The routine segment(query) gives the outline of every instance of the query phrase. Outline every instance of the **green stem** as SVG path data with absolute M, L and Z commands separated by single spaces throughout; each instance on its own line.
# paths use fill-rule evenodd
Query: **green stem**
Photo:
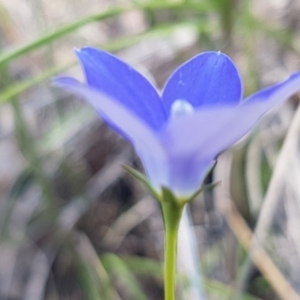
M 162 202 L 161 204 L 164 221 L 165 231 L 165 243 L 164 282 L 164 286 L 165 300 L 175 300 L 175 293 L 176 271 L 176 263 L 177 241 L 179 225 L 184 205 L 185 204 L 181 204 L 172 202 Z

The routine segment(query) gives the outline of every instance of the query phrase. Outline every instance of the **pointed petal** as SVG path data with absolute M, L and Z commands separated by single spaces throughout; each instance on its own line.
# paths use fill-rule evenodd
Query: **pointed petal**
M 233 104 L 238 105 L 241 99 L 242 93 L 242 86 L 239 74 L 235 66 L 229 57 L 219 52 L 205 52 L 191 59 L 176 70 L 171 76 L 164 89 L 162 98 L 169 112 L 174 101 L 180 99 L 185 100 L 195 107 L 211 105 L 220 105 Z
M 125 165 L 123 165 L 123 168 L 131 175 L 144 185 L 148 190 L 152 196 L 158 200 L 160 200 L 160 196 L 157 192 L 153 187 L 151 182 L 149 180 L 144 174 L 129 166 Z
M 153 130 L 142 120 L 121 104 L 105 94 L 84 85 L 72 78 L 66 77 L 60 77 L 54 81 L 54 84 L 60 86 L 85 98 L 107 122 L 119 131 L 133 144 L 137 153 L 141 158 L 147 171 L 151 173 L 149 176 L 155 188 L 158 188 L 157 184 L 166 179 L 161 178 L 165 175 L 165 170 L 160 169 L 164 169 L 158 165 L 167 159 L 165 157 L 165 152 L 158 138 Z
M 237 121 L 243 120 L 243 117 L 239 117 L 241 112 L 246 111 L 246 109 L 241 110 L 241 106 L 231 106 L 227 107 L 203 107 L 190 115 L 186 115 L 180 118 L 172 119 L 162 135 L 162 139 L 166 147 L 173 156 L 194 156 L 195 159 L 202 158 L 214 158 L 219 152 L 219 145 L 224 143 L 222 142 L 228 139 L 228 134 L 234 131 L 238 131 L 242 126 Z M 251 113 L 248 114 L 250 117 Z
M 263 89 L 259 91 L 245 99 L 245 103 L 252 104 L 257 103 L 261 103 L 261 110 L 264 112 L 268 110 L 277 104 L 284 101 L 289 97 L 299 90 L 300 90 L 300 72 L 295 72 L 297 73 L 292 74 L 288 79 L 282 82 L 269 87 Z
M 285 100 L 300 89 L 300 72 L 294 74 L 286 81 L 263 90 L 250 97 L 238 106 L 216 107 L 203 107 L 192 114 L 181 117 L 176 119 L 172 119 L 165 131 L 162 138 L 164 142 L 166 149 L 175 156 L 184 156 L 188 155 L 203 159 L 211 157 L 215 157 L 231 146 L 246 134 L 267 111 L 275 105 Z
M 121 103 L 141 119 L 143 119 L 149 126 L 155 130 L 160 129 L 167 119 L 167 115 L 161 99 L 156 90 L 146 78 L 127 64 L 116 57 L 106 52 L 90 47 L 86 47 L 75 51 L 80 61 L 85 72 L 87 83 L 89 86 L 98 90 L 113 98 Z

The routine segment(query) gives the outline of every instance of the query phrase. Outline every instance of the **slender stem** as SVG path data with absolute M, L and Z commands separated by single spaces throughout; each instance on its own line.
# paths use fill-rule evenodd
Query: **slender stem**
M 177 241 L 179 225 L 184 205 L 176 203 L 170 202 L 162 202 L 161 206 L 164 220 L 165 230 L 165 243 L 164 282 L 164 286 L 165 300 L 175 300 L 175 294 L 176 272 L 176 263 L 177 245 Z

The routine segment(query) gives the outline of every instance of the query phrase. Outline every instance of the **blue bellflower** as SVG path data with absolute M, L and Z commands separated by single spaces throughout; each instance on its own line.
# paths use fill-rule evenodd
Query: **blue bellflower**
M 178 198 L 187 198 L 198 189 L 206 172 L 214 163 L 218 155 L 242 138 L 269 109 L 282 102 L 300 89 L 300 72 L 294 74 L 285 81 L 261 90 L 242 101 L 242 85 L 240 76 L 235 66 L 229 57 L 219 52 L 205 52 L 194 57 L 178 68 L 170 77 L 160 95 L 149 81 L 132 67 L 111 54 L 91 47 L 85 47 L 75 51 L 85 73 L 86 85 L 70 77 L 60 77 L 54 82 L 64 88 L 84 97 L 107 123 L 133 145 L 143 164 L 152 186 L 160 195 L 162 186 L 169 188 Z

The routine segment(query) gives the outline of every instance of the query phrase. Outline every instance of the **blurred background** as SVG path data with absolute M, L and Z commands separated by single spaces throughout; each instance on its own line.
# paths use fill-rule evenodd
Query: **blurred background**
M 113 52 L 139 70 L 161 89 L 170 74 L 182 63 L 196 54 L 208 50 L 221 51 L 228 54 L 236 64 L 243 78 L 245 97 L 258 89 L 285 79 L 291 73 L 300 69 L 300 1 L 296 0 L 131 0 L 0 0 L 0 300 L 34 300 L 163 299 L 162 261 L 163 257 L 163 225 L 158 205 L 147 193 L 144 188 L 124 171 L 120 165 L 125 164 L 143 170 L 131 146 L 108 128 L 82 100 L 51 86 L 51 78 L 59 74 L 68 74 L 83 80 L 83 75 L 73 53 L 73 48 L 91 45 Z M 299 148 L 300 126 L 299 96 L 295 95 L 287 102 L 267 115 L 259 124 L 254 132 L 220 157 L 217 165 L 206 182 L 222 181 L 220 185 L 202 194 L 191 204 L 187 221 L 193 226 L 185 226 L 179 245 L 178 299 L 257 299 L 300 299 L 300 245 L 300 157 Z M 256 247 L 253 232 L 262 245 Z M 189 279 L 196 276 L 198 281 L 194 286 Z M 191 270 L 191 261 L 198 261 Z

